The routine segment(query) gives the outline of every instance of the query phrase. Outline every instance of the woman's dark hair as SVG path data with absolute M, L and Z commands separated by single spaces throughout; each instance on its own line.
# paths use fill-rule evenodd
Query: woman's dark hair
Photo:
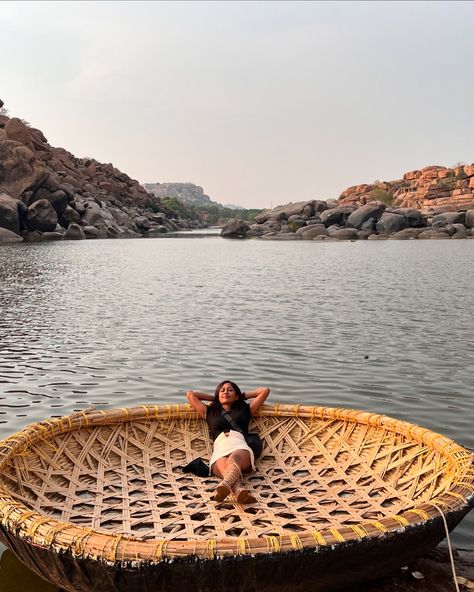
M 240 408 L 246 404 L 244 397 L 240 388 L 236 383 L 230 380 L 225 380 L 218 384 L 215 390 L 214 398 L 210 406 L 211 413 L 216 414 L 220 414 L 222 409 L 222 405 L 219 399 L 219 395 L 220 391 L 224 384 L 230 384 L 233 388 L 238 397 L 238 399 L 233 403 L 231 408 Z

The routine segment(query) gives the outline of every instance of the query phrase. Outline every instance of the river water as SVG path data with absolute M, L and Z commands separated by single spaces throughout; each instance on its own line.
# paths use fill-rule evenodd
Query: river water
M 95 405 L 102 408 L 132 406 L 142 403 L 181 403 L 188 388 L 211 391 L 222 378 L 232 378 L 245 389 L 269 384 L 272 402 L 292 402 L 364 409 L 400 418 L 445 434 L 463 445 L 474 449 L 472 374 L 474 366 L 474 241 L 278 242 L 222 240 L 218 237 L 196 236 L 182 239 L 170 238 L 17 244 L 0 248 L 0 437 L 4 437 L 30 423 Z M 455 530 L 454 543 L 463 548 L 474 548 L 474 518 L 472 514 Z M 10 592 L 0 582 L 0 592 Z

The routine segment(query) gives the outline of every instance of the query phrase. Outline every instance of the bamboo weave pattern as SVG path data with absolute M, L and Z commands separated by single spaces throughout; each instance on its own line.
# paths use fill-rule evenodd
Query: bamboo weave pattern
M 280 551 L 285 536 L 292 549 L 302 548 L 310 532 L 314 545 L 348 540 L 348 532 L 355 538 L 388 532 L 387 520 L 392 520 L 397 527 L 423 517 L 423 507 L 431 501 L 449 506 L 465 500 L 465 493 L 474 493 L 474 478 L 470 455 L 446 438 L 415 426 L 364 413 L 317 408 L 266 407 L 262 415 L 254 419 L 252 428 L 259 432 L 266 444 L 256 472 L 246 480 L 258 503 L 241 507 L 230 499 L 218 505 L 210 499 L 217 482 L 215 478 L 202 479 L 182 472 L 178 468 L 198 456 L 208 459 L 212 451 L 206 424 L 184 406 L 153 412 L 153 407 L 136 414 L 133 410 L 117 411 L 118 418 L 103 412 L 59 422 L 45 422 L 28 436 L 21 446 L 15 436 L 5 442 L 7 450 L 0 477 L 0 514 L 6 524 L 5 503 L 9 502 L 10 520 L 20 506 L 22 522 L 30 521 L 27 533 L 33 536 L 51 521 L 83 529 L 83 540 L 75 540 L 76 549 L 81 552 L 81 546 L 93 532 L 111 535 L 104 543 L 104 553 L 115 559 L 121 548 L 121 536 L 142 541 L 162 541 L 157 553 L 159 559 L 170 542 L 195 541 L 206 543 L 208 556 L 212 558 L 215 548 L 211 541 L 237 539 L 236 548 L 246 553 L 245 540 L 260 539 L 270 552 Z M 14 454 L 7 453 L 10 445 L 17 447 Z

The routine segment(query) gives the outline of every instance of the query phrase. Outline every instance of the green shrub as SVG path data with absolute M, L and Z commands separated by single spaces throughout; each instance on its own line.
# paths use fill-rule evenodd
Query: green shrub
M 368 201 L 373 200 L 380 201 L 386 205 L 391 206 L 394 202 L 394 197 L 393 193 L 387 190 L 380 187 L 377 187 L 369 193 L 369 197 Z

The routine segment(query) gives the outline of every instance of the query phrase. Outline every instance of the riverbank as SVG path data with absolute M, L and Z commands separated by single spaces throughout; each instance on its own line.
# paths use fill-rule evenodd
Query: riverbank
M 200 220 L 182 220 L 178 213 L 142 187 L 139 182 L 118 169 L 112 163 L 103 163 L 90 157 L 79 158 L 63 148 L 51 147 L 42 131 L 31 126 L 19 118 L 0 114 L 0 243 L 28 241 L 99 238 L 131 238 L 154 235 L 205 226 Z M 4 105 L 0 99 L 0 109 Z
M 241 220 L 234 219 L 228 222 L 223 228 L 221 236 L 225 238 L 253 238 L 265 240 L 313 240 L 317 241 L 358 240 L 380 240 L 393 239 L 398 240 L 423 239 L 474 239 L 474 209 L 453 211 L 442 208 L 432 208 L 424 211 L 414 208 L 396 207 L 386 206 L 381 200 L 362 204 L 337 205 L 333 202 L 311 200 L 292 203 L 269 210 L 265 210 L 255 218 L 255 223 L 251 225 Z

